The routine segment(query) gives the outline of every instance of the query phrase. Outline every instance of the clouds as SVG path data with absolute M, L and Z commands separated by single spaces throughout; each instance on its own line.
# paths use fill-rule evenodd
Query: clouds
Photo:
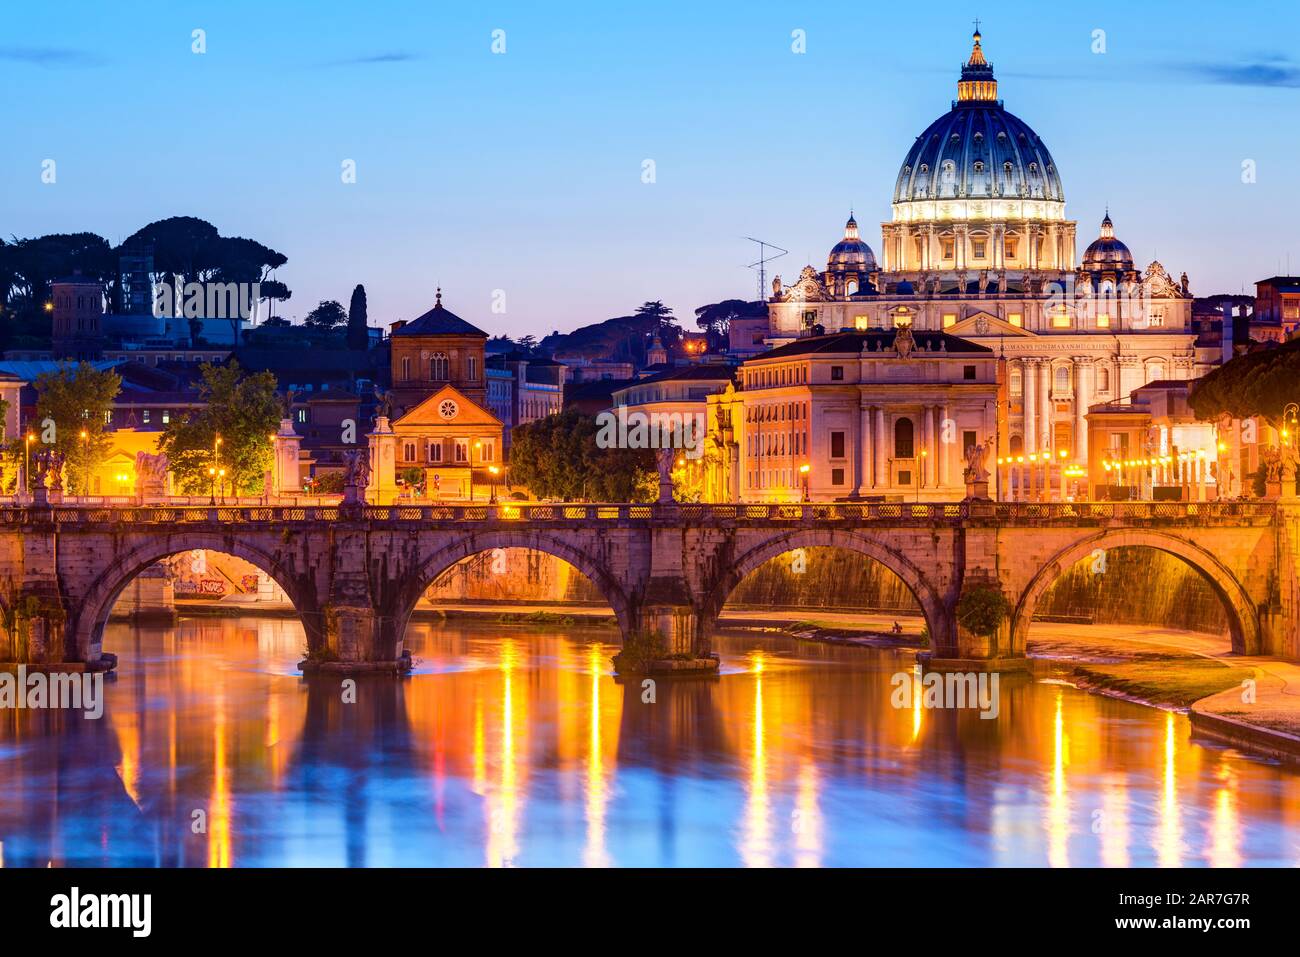
M 70 48 L 41 47 L 5 45 L 0 47 L 0 61 L 8 61 L 49 68 L 82 68 L 99 66 L 106 63 L 107 59 L 97 52 Z
M 418 55 L 405 51 L 387 51 L 379 53 L 354 57 L 333 61 L 327 65 L 338 66 L 375 65 L 407 62 L 419 59 Z
M 1300 66 L 1280 57 L 1233 64 L 1216 63 L 1187 66 L 1186 70 L 1211 83 L 1225 85 L 1280 88 L 1300 88 Z

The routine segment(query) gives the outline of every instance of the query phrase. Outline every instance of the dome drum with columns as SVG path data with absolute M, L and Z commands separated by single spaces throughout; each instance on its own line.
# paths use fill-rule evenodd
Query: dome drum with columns
M 907 151 L 894 184 L 891 221 L 883 223 L 880 260 L 860 237 L 856 220 L 851 214 L 843 238 L 832 247 L 825 272 L 808 265 L 791 286 L 775 278 L 769 303 L 769 345 L 779 346 L 823 328 L 826 332 L 886 330 L 902 326 L 959 335 L 1002 354 L 1011 398 L 1003 442 L 1012 436 L 1023 449 L 1068 448 L 1073 462 L 1086 456 L 1086 412 L 1089 403 L 1124 401 L 1132 390 L 1155 378 L 1186 379 L 1209 370 L 1195 350 L 1187 276 L 1175 282 L 1158 261 L 1140 271 L 1106 211 L 1096 240 L 1076 259 L 1075 223 L 1066 217 L 1063 181 L 1054 157 L 1032 128 L 1005 109 L 978 31 L 950 110 L 926 128 Z

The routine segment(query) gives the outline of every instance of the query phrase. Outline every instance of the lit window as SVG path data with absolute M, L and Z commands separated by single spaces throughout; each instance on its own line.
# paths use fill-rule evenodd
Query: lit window
M 956 314 L 949 313 L 943 314 L 942 319 L 943 328 L 948 328 L 956 324 L 957 318 Z
M 985 242 L 981 240 L 973 241 L 972 248 L 972 254 L 974 259 L 979 260 L 983 260 L 985 257 Z
M 1004 252 L 1005 258 L 1015 260 L 1017 253 L 1017 240 L 1014 238 L 1006 238 L 1004 244 Z
M 150 410 L 146 409 L 142 411 L 142 424 L 149 424 L 150 420 Z
M 1064 308 L 1060 308 L 1053 313 L 1051 319 L 1051 324 L 1053 328 L 1070 328 L 1071 323 L 1069 313 Z
M 864 315 L 855 316 L 854 322 L 854 326 L 857 331 L 866 331 L 869 327 L 869 317 Z
M 955 246 L 954 241 L 950 239 L 945 239 L 941 241 L 942 251 L 942 258 L 945 260 L 951 260 L 954 258 Z
M 1099 314 L 1097 317 L 1097 328 L 1108 328 L 1110 325 L 1109 315 L 1105 314 Z
M 1022 327 L 1023 321 L 1021 313 L 1010 313 L 1008 316 L 1008 321 L 1010 325 L 1017 328 Z
M 163 410 L 162 415 L 162 424 L 170 424 L 170 410 Z

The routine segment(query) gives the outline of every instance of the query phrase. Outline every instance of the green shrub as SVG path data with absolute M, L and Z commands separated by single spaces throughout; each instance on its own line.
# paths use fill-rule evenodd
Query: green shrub
M 662 633 L 640 630 L 627 636 L 624 640 L 622 650 L 611 658 L 617 672 L 621 674 L 634 674 L 647 672 L 650 662 L 667 658 L 667 642 Z
M 957 605 L 957 619 L 959 624 L 974 635 L 985 636 L 994 634 L 1010 612 L 1009 602 L 998 588 L 992 585 L 982 584 L 964 591 Z

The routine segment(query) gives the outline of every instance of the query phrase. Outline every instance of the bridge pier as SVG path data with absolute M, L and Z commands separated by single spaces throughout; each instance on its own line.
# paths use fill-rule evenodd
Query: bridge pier
M 307 657 L 299 664 L 304 673 L 404 673 L 411 669 L 411 658 L 402 650 L 400 637 L 394 644 L 382 627 L 381 618 L 370 605 L 352 602 L 334 602 L 324 606 L 321 613 L 323 623 L 321 647 L 310 648 Z

